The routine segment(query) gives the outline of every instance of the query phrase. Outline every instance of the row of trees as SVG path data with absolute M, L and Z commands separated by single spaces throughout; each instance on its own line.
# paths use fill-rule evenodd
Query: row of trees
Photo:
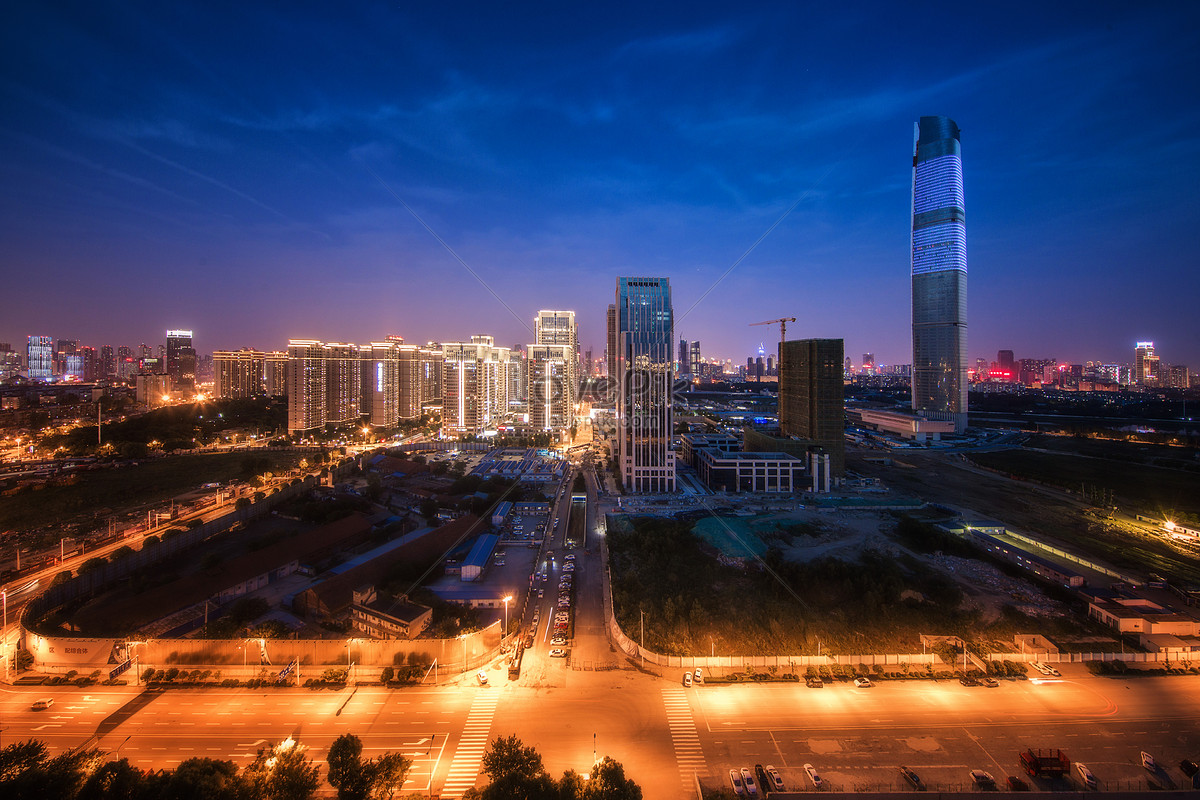
M 307 748 L 290 738 L 277 745 L 260 749 L 253 762 L 240 770 L 232 761 L 206 758 L 185 759 L 175 770 L 141 771 L 126 759 L 112 760 L 98 749 L 74 750 L 51 757 L 45 743 L 32 739 L 0 749 L 0 796 L 11 800 L 310 800 L 320 787 L 320 769 L 307 754 Z M 464 800 L 642 800 L 641 788 L 626 776 L 622 764 L 608 757 L 596 763 L 587 776 L 568 769 L 557 782 L 545 771 L 540 754 L 514 736 L 496 738 L 483 758 L 483 771 L 491 783 L 481 790 L 469 789 Z M 414 762 L 397 752 L 364 759 L 362 741 L 354 734 L 344 734 L 334 741 L 327 755 L 327 782 L 336 790 L 339 800 L 393 800 L 404 785 Z
M 557 782 L 546 770 L 540 754 L 533 748 L 524 745 L 515 735 L 495 739 L 482 760 L 482 770 L 491 782 L 481 790 L 470 789 L 463 796 L 463 800 L 606 800 L 642 800 L 642 790 L 633 780 L 627 777 L 622 764 L 606 756 L 595 764 L 587 776 L 568 769 Z

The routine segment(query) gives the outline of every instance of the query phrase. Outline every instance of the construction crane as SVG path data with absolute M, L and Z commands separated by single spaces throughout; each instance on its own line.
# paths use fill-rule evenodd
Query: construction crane
M 750 323 L 749 326 L 780 324 L 781 332 L 781 345 L 786 339 L 786 322 L 795 322 L 797 318 L 791 317 L 793 318 L 782 318 L 765 321 L 762 322 Z

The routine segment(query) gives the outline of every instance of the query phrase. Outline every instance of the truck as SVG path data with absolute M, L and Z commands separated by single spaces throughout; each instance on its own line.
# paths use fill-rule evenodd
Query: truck
M 1046 749 L 1038 749 L 1028 748 L 1019 754 L 1021 765 L 1029 776 L 1051 779 L 1064 777 L 1070 771 L 1071 761 L 1062 750 L 1050 748 Z

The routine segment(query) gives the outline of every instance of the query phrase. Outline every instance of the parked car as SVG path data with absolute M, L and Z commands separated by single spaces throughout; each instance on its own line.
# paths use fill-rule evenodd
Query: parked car
M 1082 762 L 1076 762 L 1075 767 L 1081 781 L 1086 789 L 1098 789 L 1098 781 L 1090 769 Z
M 1188 759 L 1183 759 L 1179 765 L 1182 772 L 1189 778 L 1193 777 L 1200 771 L 1200 767 L 1194 762 Z
M 855 678 L 854 683 L 855 687 L 862 688 L 870 688 L 874 686 L 870 679 L 864 676 L 859 677 Z
M 1016 776 L 1008 776 L 1006 779 L 1006 783 L 1009 790 L 1018 792 L 1030 790 L 1029 784 L 1021 778 Z
M 1158 771 L 1158 766 L 1153 756 L 1145 751 L 1141 751 L 1140 756 L 1142 766 L 1146 769 L 1152 772 Z
M 812 764 L 806 762 L 803 766 L 804 771 L 805 771 L 816 789 L 821 789 L 823 785 L 823 781 Z
M 745 787 L 747 795 L 755 796 L 758 794 L 755 780 L 751 770 L 742 767 L 741 772 L 742 781 Z
M 738 770 L 730 769 L 729 774 L 730 781 L 735 795 L 745 795 L 745 788 L 741 778 L 741 774 Z
M 980 769 L 974 769 L 970 771 L 970 778 L 975 785 L 981 788 L 995 788 L 995 783 L 994 777 L 989 773 Z
M 488 685 L 488 677 L 486 671 L 482 669 L 478 671 L 476 676 L 479 684 L 482 685 Z
M 810 676 L 806 678 L 806 686 L 809 688 L 823 688 L 824 682 L 819 676 Z
M 959 682 L 964 686 L 978 686 L 979 682 L 976 678 L 969 676 L 961 676 Z
M 701 668 L 696 668 L 694 672 L 693 679 L 694 684 L 703 684 L 703 674 Z
M 997 688 L 1001 684 L 993 678 L 989 677 L 985 677 L 979 682 L 984 686 L 988 688 Z
M 906 766 L 900 765 L 899 770 L 903 778 L 917 791 L 924 791 L 925 787 L 921 779 L 917 773 Z
M 785 784 L 777 770 L 773 765 L 768 764 L 765 768 L 766 773 L 770 779 L 765 785 L 770 786 L 772 791 L 785 791 Z
M 768 774 L 761 763 L 754 765 L 754 773 L 758 784 L 762 789 L 763 793 L 765 794 L 772 789 L 772 782 Z
M 549 641 L 552 646 L 561 646 L 566 645 L 567 641 L 564 637 L 556 636 Z
M 690 671 L 683 674 L 682 683 L 684 687 L 692 687 L 692 674 Z
M 549 651 L 549 656 L 553 658 L 562 658 L 566 656 L 566 651 L 561 648 L 554 648 Z

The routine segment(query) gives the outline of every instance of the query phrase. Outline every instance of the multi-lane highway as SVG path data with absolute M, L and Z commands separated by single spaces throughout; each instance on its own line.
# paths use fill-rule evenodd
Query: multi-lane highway
M 718 784 L 729 768 L 774 763 L 789 784 L 804 785 L 803 763 L 813 763 L 832 787 L 900 789 L 899 764 L 913 767 L 932 788 L 965 785 L 970 768 L 986 769 L 999 779 L 1020 772 L 1016 753 L 1026 747 L 1061 747 L 1072 759 L 1086 762 L 1107 788 L 1142 789 L 1147 774 L 1138 763 L 1139 750 L 1151 751 L 1178 785 L 1184 784 L 1178 761 L 1200 755 L 1200 681 L 1193 677 L 1110 680 L 1075 674 L 1053 683 L 1009 682 L 996 689 L 927 682 L 884 683 L 868 690 L 841 683 L 816 691 L 797 684 L 709 685 L 684 689 L 678 681 L 629 669 L 596 672 L 571 670 L 555 659 L 546 675 L 509 682 L 501 670 L 492 669 L 487 687 L 463 679 L 451 685 L 390 691 L 371 687 L 338 691 L 274 690 L 178 690 L 148 693 L 137 687 L 101 688 L 2 687 L 3 744 L 30 737 L 46 740 L 55 752 L 92 742 L 143 767 L 170 767 L 193 755 L 249 762 L 259 747 L 293 735 L 321 760 L 334 738 L 345 732 L 360 736 L 368 753 L 399 751 L 415 760 L 407 791 L 432 789 L 451 797 L 476 782 L 481 754 L 494 736 L 513 734 L 538 748 L 552 774 L 589 768 L 594 756 L 610 755 L 622 762 L 651 798 L 681 797 L 693 770 L 707 783 Z M 56 700 L 50 709 L 34 712 L 30 704 L 43 696 Z

